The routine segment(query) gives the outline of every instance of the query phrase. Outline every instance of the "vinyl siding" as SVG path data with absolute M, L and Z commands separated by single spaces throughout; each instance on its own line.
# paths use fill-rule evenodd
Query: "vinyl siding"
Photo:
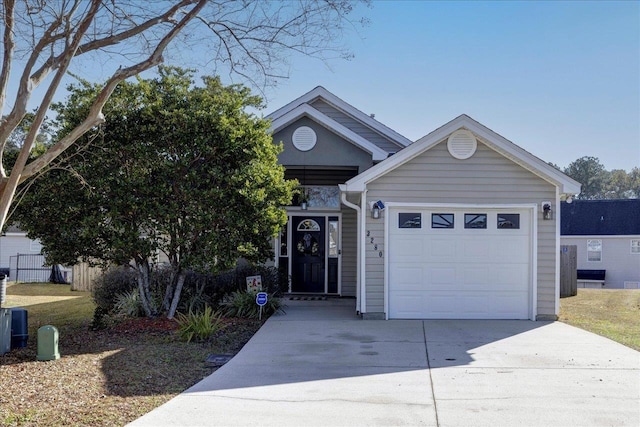
M 303 117 L 272 135 L 274 143 L 283 143 L 283 150 L 278 156 L 278 163 L 285 166 L 314 166 L 331 168 L 336 167 L 356 167 L 359 173 L 371 167 L 373 163 L 371 154 L 363 150 L 359 147 L 337 135 L 308 117 Z M 295 148 L 292 142 L 292 134 L 299 126 L 308 126 L 315 131 L 317 138 L 317 144 L 310 151 L 301 151 Z
M 341 296 L 355 297 L 357 287 L 356 283 L 357 277 L 357 218 L 355 210 L 343 206 L 342 213 L 342 273 Z
M 335 108 L 322 100 L 317 100 L 310 104 L 310 105 L 327 116 L 364 138 L 373 143 L 380 148 L 390 153 L 394 153 L 400 150 L 402 147 L 350 116 Z
M 577 249 L 577 269 L 601 269 L 606 270 L 605 283 L 605 288 L 624 288 L 624 282 L 640 282 L 640 254 L 631 254 L 631 239 L 635 240 L 640 239 L 640 236 L 564 236 L 560 238 L 563 245 L 576 245 Z M 602 240 L 602 261 L 598 262 L 589 262 L 587 259 L 587 240 L 598 239 Z
M 554 220 L 543 221 L 541 213 L 536 209 L 538 225 L 537 315 L 555 315 L 556 223 L 556 191 L 555 187 L 479 142 L 477 152 L 468 160 L 457 160 L 450 155 L 445 140 L 410 161 L 368 184 L 367 201 L 381 200 L 386 202 L 476 204 L 539 204 L 546 200 L 553 202 Z M 374 220 L 367 216 L 367 230 L 378 246 L 378 251 L 374 250 L 370 237 L 366 242 L 366 312 L 371 313 L 384 311 L 384 257 L 379 256 L 380 250 L 384 251 L 384 219 Z

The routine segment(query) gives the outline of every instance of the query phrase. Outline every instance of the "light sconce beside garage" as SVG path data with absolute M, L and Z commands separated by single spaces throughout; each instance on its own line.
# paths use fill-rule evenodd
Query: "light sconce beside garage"
M 380 213 L 385 207 L 384 203 L 381 201 L 377 201 L 372 204 L 371 211 L 371 217 L 374 219 L 379 219 L 380 217 Z
M 550 220 L 553 218 L 552 214 L 553 212 L 551 206 L 551 202 L 545 201 L 541 203 L 542 208 L 543 218 L 545 220 Z

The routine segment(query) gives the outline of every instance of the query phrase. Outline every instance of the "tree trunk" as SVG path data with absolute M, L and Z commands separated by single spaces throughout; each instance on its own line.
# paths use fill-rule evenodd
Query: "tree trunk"
M 136 269 L 136 275 L 140 299 L 144 312 L 147 317 L 154 317 L 158 315 L 155 305 L 152 300 L 152 296 L 150 290 L 150 265 L 147 259 L 143 261 L 135 261 Z
M 171 306 L 167 315 L 167 319 L 173 319 L 179 302 L 181 293 L 184 283 L 186 277 L 186 273 L 183 269 L 176 273 L 177 279 L 175 286 L 175 288 L 171 304 Z

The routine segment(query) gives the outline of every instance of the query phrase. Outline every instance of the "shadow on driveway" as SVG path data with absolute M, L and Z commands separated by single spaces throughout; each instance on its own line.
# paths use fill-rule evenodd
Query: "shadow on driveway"
M 213 422 L 223 425 L 472 425 L 637 425 L 640 387 L 639 353 L 611 341 L 557 322 L 470 320 L 427 320 L 363 321 L 356 317 L 352 300 L 289 302 L 286 315 L 272 316 L 237 356 L 219 370 L 166 404 L 136 421 L 132 425 L 207 425 Z

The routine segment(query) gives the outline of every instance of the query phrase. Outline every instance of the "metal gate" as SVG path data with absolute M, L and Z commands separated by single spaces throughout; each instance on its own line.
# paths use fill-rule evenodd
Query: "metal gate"
M 10 257 L 10 271 L 9 280 L 13 281 L 28 282 L 48 282 L 51 271 L 51 267 L 45 265 L 45 259 L 44 255 L 38 254 L 19 254 Z

